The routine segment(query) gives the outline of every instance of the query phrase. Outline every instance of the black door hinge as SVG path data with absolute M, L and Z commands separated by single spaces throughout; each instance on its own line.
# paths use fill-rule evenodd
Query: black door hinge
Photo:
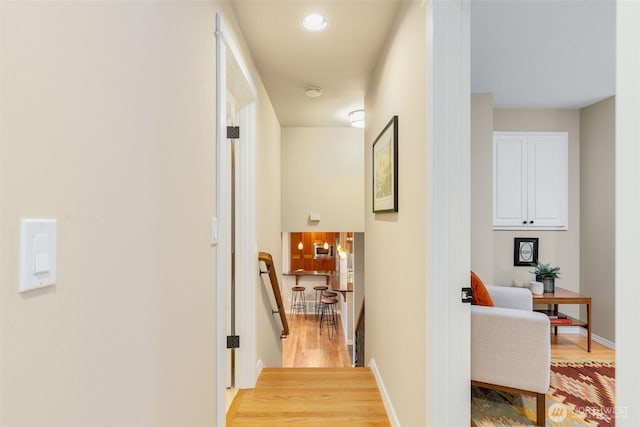
M 239 139 L 240 133 L 240 128 L 237 126 L 227 126 L 227 139 Z
M 227 348 L 230 349 L 235 348 L 239 348 L 240 346 L 240 337 L 235 335 L 229 335 L 231 336 L 227 336 Z
M 463 287 L 462 290 L 462 302 L 465 303 L 471 303 L 472 301 L 472 295 L 473 293 L 472 288 L 468 287 Z

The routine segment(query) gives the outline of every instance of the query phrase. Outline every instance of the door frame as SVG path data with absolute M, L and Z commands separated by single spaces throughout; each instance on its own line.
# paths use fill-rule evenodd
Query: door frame
M 470 3 L 466 0 L 430 1 L 426 5 L 427 33 L 427 116 L 429 136 L 432 146 L 427 163 L 430 174 L 427 178 L 428 196 L 432 202 L 431 220 L 427 228 L 429 234 L 425 237 L 430 244 L 427 263 L 433 265 L 428 280 L 432 285 L 427 293 L 425 306 L 430 314 L 427 318 L 427 330 L 430 336 L 426 341 L 426 354 L 432 356 L 426 360 L 426 371 L 432 373 L 432 380 L 427 382 L 427 395 L 431 399 L 425 407 L 425 419 L 433 426 L 456 425 L 468 425 L 470 418 L 470 305 L 461 303 L 461 288 L 469 285 L 470 255 Z
M 257 91 L 247 67 L 233 38 L 232 33 L 220 14 L 216 14 L 216 182 L 217 234 L 215 302 L 216 310 L 216 425 L 224 427 L 226 419 L 225 388 L 225 370 L 227 354 L 226 343 L 226 283 L 230 277 L 231 225 L 231 213 L 230 168 L 231 152 L 226 133 L 227 119 L 227 89 L 233 94 L 238 106 L 238 116 L 241 133 L 237 150 L 239 183 L 236 198 L 243 210 L 236 212 L 236 302 L 236 332 L 241 338 L 241 346 L 236 353 L 236 388 L 254 388 L 258 373 L 256 366 L 257 355 L 256 340 L 256 298 L 257 262 L 255 157 L 256 149 L 256 113 Z

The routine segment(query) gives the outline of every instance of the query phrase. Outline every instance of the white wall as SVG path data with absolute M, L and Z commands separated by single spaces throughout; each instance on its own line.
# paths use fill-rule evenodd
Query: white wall
M 580 206 L 581 226 L 580 263 L 581 275 L 580 288 L 581 292 L 592 297 L 593 333 L 610 341 L 615 341 L 615 188 L 615 96 L 580 110 L 581 129 L 580 154 L 581 171 L 580 180 L 581 201 Z
M 133 425 L 138 426 L 213 425 L 215 414 L 215 312 L 214 307 L 215 249 L 208 244 L 208 224 L 215 211 L 215 68 L 214 5 L 210 3 L 158 3 L 2 2 L 2 192 L 2 262 L 1 266 L 2 366 L 2 425 L 81 426 Z M 18 220 L 27 216 L 58 219 L 58 285 L 28 294 L 17 293 Z
M 616 418 L 616 426 L 627 427 L 640 425 L 640 407 L 637 400 L 640 395 L 640 366 L 637 362 L 640 357 L 640 340 L 638 340 L 637 317 L 640 288 L 637 284 L 638 264 L 640 257 L 640 247 L 636 244 L 640 239 L 640 196 L 640 128 L 637 123 L 640 112 L 640 83 L 637 77 L 640 73 L 640 63 L 637 56 L 640 51 L 640 3 L 634 2 L 618 1 L 617 5 L 616 20 L 616 141 L 616 208 L 616 267 L 616 401 L 620 414 Z
M 429 400 L 426 367 L 426 318 L 425 307 L 427 280 L 425 262 L 427 258 L 426 235 L 427 214 L 426 197 L 427 152 L 426 101 L 426 11 L 416 2 L 402 2 L 385 49 L 382 53 L 368 85 L 365 106 L 367 117 L 365 156 L 365 252 L 366 335 L 365 356 L 367 361 L 375 360 L 401 425 L 411 426 L 426 425 L 426 409 Z M 371 177 L 371 149 L 374 139 L 394 115 L 399 115 L 399 213 L 372 214 Z
M 556 281 L 556 285 L 576 292 L 580 291 L 580 110 L 536 110 L 514 109 L 494 109 L 494 131 L 567 131 L 569 139 L 569 178 L 568 189 L 569 197 L 568 214 L 569 222 L 567 231 L 494 231 L 494 283 L 507 285 L 528 283 L 532 278 L 531 267 L 513 267 L 513 237 L 539 237 L 539 261 L 548 262 L 561 267 L 561 278 Z M 486 200 L 492 200 L 491 193 Z M 488 164 L 486 170 L 491 171 Z M 567 309 L 569 315 L 572 309 Z
M 358 232 L 364 230 L 363 214 L 364 210 L 364 154 L 363 150 L 364 134 L 362 129 L 349 128 L 285 127 L 282 132 L 282 231 L 349 231 Z M 308 223 L 308 217 L 311 212 L 321 214 L 320 223 Z
M 227 2 L 1 2 L 2 80 L 0 147 L 0 224 L 2 260 L 0 270 L 1 370 L 0 425 L 137 426 L 215 425 L 215 247 L 208 245 L 209 219 L 215 215 L 215 12 L 222 12 L 227 22 L 237 29 Z M 24 294 L 17 294 L 18 220 L 27 216 L 58 219 L 58 281 L 55 287 Z M 254 74 L 259 91 L 258 114 L 258 151 L 279 160 L 279 126 L 265 92 Z M 260 198 L 256 204 L 267 211 L 257 224 L 259 247 L 279 254 L 279 208 Z M 259 164 L 257 173 L 259 192 L 264 185 L 279 187 L 279 173 Z M 265 360 L 279 359 L 277 337 L 258 344 Z

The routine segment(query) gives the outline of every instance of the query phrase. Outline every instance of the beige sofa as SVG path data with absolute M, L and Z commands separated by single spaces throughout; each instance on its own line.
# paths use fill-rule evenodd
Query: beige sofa
M 534 395 L 537 400 L 537 425 L 545 426 L 545 395 L 549 387 L 550 371 L 550 329 L 549 320 L 546 315 L 532 311 L 532 297 L 530 291 L 525 288 L 494 286 L 486 286 L 496 307 L 472 306 L 471 311 L 471 378 L 474 385 L 521 394 Z

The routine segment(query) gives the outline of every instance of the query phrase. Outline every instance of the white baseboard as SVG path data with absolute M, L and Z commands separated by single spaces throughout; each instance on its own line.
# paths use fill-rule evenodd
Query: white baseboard
M 575 326 L 570 327 L 558 327 L 558 334 L 569 334 L 587 336 L 587 330 L 581 327 Z M 592 333 L 592 340 L 610 349 L 615 350 L 615 343 Z
M 256 380 L 258 379 L 262 371 L 265 366 L 261 359 L 257 361 L 256 368 Z
M 392 426 L 395 427 L 400 427 L 400 423 L 396 413 L 394 409 L 378 368 L 374 359 L 371 359 L 367 365 L 371 370 L 374 375 L 388 416 Z
M 615 343 L 592 333 L 592 341 L 594 341 L 612 350 L 615 350 Z M 580 328 L 580 335 L 585 336 L 587 336 L 587 332 L 584 328 Z

